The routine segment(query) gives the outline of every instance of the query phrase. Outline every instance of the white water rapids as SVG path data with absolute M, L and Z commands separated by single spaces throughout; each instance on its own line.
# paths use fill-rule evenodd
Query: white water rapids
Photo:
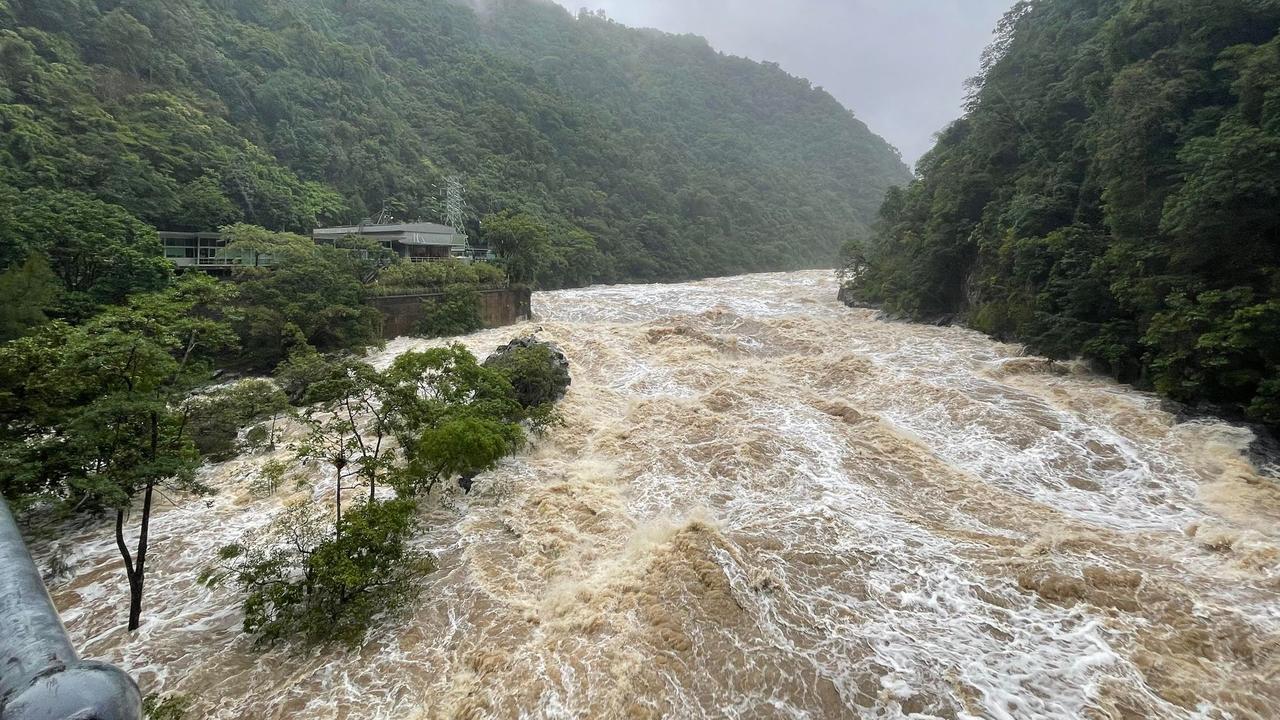
M 143 629 L 132 637 L 123 630 L 127 592 L 109 527 L 90 527 L 61 543 L 72 569 L 52 590 L 84 654 L 120 663 L 149 689 L 190 696 L 193 719 L 678 718 L 1280 718 L 1280 490 L 1245 457 L 1250 432 L 1211 420 L 1177 424 L 1152 397 L 960 329 L 888 323 L 838 304 L 831 273 L 807 272 L 719 279 L 678 285 L 609 287 L 537 294 L 533 324 L 481 333 L 462 340 L 481 357 L 506 340 L 534 331 L 566 350 L 575 381 L 562 409 L 567 423 L 477 482 L 474 493 L 433 500 L 424 543 L 440 560 L 411 616 L 382 623 L 359 652 L 258 651 L 242 633 L 235 589 L 207 590 L 194 582 L 215 549 L 268 522 L 287 498 L 258 499 L 248 490 L 268 455 L 248 456 L 204 470 L 218 495 L 162 509 L 154 521 Z M 404 339 L 373 356 L 377 365 L 429 343 Z M 298 468 L 318 502 L 330 495 L 319 469 Z

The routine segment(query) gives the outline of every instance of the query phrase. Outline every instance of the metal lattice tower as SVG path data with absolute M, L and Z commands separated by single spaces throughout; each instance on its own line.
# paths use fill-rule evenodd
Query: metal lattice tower
M 447 178 L 446 201 L 446 224 L 452 227 L 456 233 L 465 237 L 466 233 L 464 209 L 465 205 L 462 181 L 461 176 L 451 176 Z

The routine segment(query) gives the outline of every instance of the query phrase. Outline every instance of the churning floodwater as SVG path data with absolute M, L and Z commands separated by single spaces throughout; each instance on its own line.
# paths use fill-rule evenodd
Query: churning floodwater
M 573 365 L 573 387 L 563 404 L 564 424 L 478 482 L 470 497 L 455 491 L 433 503 L 423 543 L 440 561 L 411 617 L 382 624 L 360 651 L 262 652 L 241 634 L 237 594 L 196 585 L 213 549 L 267 523 L 290 497 L 328 498 L 327 479 L 319 468 L 295 468 L 305 487 L 262 499 L 250 491 L 268 455 L 248 456 L 203 471 L 219 494 L 167 508 L 155 519 L 144 628 L 133 637 L 124 632 L 124 579 L 108 527 L 92 528 L 39 556 L 63 555 L 72 568 L 52 589 L 70 630 L 87 655 L 120 663 L 152 690 L 187 694 L 195 703 L 192 718 L 350 719 L 521 718 L 1280 718 L 1280 490 L 1248 461 L 1249 431 L 1207 420 L 1178 424 L 1153 397 L 964 330 L 882 322 L 872 312 L 841 307 L 830 272 L 801 272 L 658 286 L 604 287 L 535 295 L 536 322 L 463 339 L 480 356 L 513 337 L 533 332 L 565 349 Z M 373 355 L 378 365 L 431 343 L 404 339 Z

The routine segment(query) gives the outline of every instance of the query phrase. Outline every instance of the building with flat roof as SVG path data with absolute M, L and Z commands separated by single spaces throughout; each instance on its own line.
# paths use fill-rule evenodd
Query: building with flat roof
M 268 267 L 274 264 L 273 259 L 268 255 L 247 251 L 227 252 L 228 240 L 219 232 L 182 232 L 162 231 L 158 233 L 163 244 L 165 257 L 178 268 L 195 268 L 213 272 L 226 271 L 239 267 Z
M 413 262 L 428 262 L 455 259 L 468 261 L 475 259 L 493 259 L 488 250 L 470 245 L 467 236 L 449 226 L 435 223 L 418 222 L 416 223 L 368 224 L 316 229 L 311 236 L 318 242 L 332 243 L 349 236 L 356 236 L 377 241 L 403 259 Z
M 377 241 L 403 259 L 412 262 L 433 262 L 454 259 L 465 261 L 496 259 L 490 250 L 470 245 L 466 236 L 446 225 L 422 222 L 393 224 L 369 224 L 316 229 L 311 236 L 316 243 L 334 244 L 351 235 Z M 164 247 L 165 257 L 179 269 L 193 268 L 215 273 L 227 272 L 240 267 L 272 267 L 276 261 L 269 255 L 246 250 L 228 251 L 228 238 L 218 232 L 185 232 L 163 231 L 158 233 Z

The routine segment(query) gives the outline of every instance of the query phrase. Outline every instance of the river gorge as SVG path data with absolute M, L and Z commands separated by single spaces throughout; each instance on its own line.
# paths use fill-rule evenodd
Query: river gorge
M 328 498 L 331 481 L 320 468 L 296 467 L 291 483 L 270 498 L 253 491 L 264 463 L 289 451 L 247 456 L 201 470 L 216 495 L 166 504 L 153 520 L 145 624 L 134 636 L 124 632 L 125 580 L 109 527 L 87 527 L 35 548 L 38 562 L 68 566 L 50 589 L 84 655 L 119 663 L 148 689 L 189 696 L 195 718 L 432 720 L 436 718 L 1274 718 L 1280 705 L 1280 491 L 1275 471 L 1250 460 L 1251 431 L 1213 420 L 1177 421 L 1155 397 L 963 329 L 891 323 L 838 303 L 832 273 L 815 271 L 728 278 L 672 285 L 602 287 L 534 294 L 535 322 L 462 338 L 478 356 L 529 332 L 562 347 L 572 363 L 573 385 L 562 406 L 564 422 L 496 471 L 479 477 L 470 496 L 454 490 L 432 504 L 422 545 L 440 561 L 412 615 L 382 622 L 359 651 L 258 650 L 240 628 L 239 598 L 232 588 L 206 589 L 195 582 L 216 548 L 266 525 L 291 497 Z M 371 356 L 384 367 L 399 353 L 439 343 L 401 338 Z

